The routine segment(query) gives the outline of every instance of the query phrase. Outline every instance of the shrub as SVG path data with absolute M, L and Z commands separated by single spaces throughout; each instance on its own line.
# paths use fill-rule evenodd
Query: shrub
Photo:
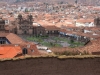
M 61 52 L 53 52 L 57 55 L 77 55 L 81 54 L 77 51 L 65 51 Z

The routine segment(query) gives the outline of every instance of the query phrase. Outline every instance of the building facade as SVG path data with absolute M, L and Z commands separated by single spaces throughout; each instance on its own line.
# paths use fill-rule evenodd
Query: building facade
M 18 15 L 18 18 L 15 20 L 15 24 L 14 22 L 6 25 L 6 21 L 2 19 L 0 19 L 0 31 L 9 32 L 10 32 L 20 35 L 25 35 L 40 36 L 55 35 L 59 35 L 59 28 L 55 26 L 43 26 L 39 24 L 34 22 L 32 15 L 27 15 L 27 17 L 26 18 L 21 15 Z
M 97 26 L 95 27 L 100 27 L 100 17 L 94 19 L 94 24 Z
M 5 19 L 4 21 L 1 17 L 0 20 L 0 31 L 4 31 L 5 29 Z
M 27 34 L 32 35 L 33 33 L 33 20 L 32 15 L 28 15 L 26 19 L 23 18 L 22 15 L 18 15 L 18 20 L 17 18 L 18 22 L 17 20 L 18 25 L 17 26 L 17 31 L 16 29 L 17 32 L 15 33 L 20 34 Z

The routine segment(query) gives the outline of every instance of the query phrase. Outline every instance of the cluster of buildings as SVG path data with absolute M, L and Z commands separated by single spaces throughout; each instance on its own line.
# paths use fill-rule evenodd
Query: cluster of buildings
M 20 57 L 26 54 L 33 55 L 40 55 L 40 54 L 35 44 L 34 43 L 25 41 L 21 39 L 18 35 L 11 33 L 4 33 L 0 32 L 0 58 L 9 58 Z
M 72 40 L 78 41 L 82 42 L 87 43 L 91 40 L 97 39 L 100 38 L 100 27 L 99 29 L 100 21 L 100 7 L 98 6 L 85 6 L 74 4 L 76 5 L 71 5 L 63 3 L 56 4 L 52 4 L 39 2 L 36 3 L 32 2 L 27 2 L 24 4 L 20 4 L 22 3 L 16 4 L 11 4 L 11 5 L 4 3 L 2 3 L 2 5 L 0 8 L 0 45 L 1 43 L 0 48 L 1 52 L 0 53 L 0 58 L 11 57 L 20 56 L 26 53 L 28 54 L 35 55 L 39 55 L 39 53 L 34 43 L 24 41 L 16 35 L 21 35 L 40 36 L 57 36 L 61 37 L 62 36 Z M 10 51 L 11 51 L 9 55 L 9 53 L 6 53 Z

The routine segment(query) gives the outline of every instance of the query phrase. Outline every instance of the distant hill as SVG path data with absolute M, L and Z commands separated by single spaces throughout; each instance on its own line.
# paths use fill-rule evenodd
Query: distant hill
M 16 2 L 26 2 L 31 1 L 44 2 L 48 2 L 50 3 L 53 2 L 51 3 L 56 2 L 64 2 L 71 3 L 75 3 L 76 0 L 0 0 L 0 1 L 5 2 L 11 3 Z M 100 0 L 77 0 L 77 3 L 81 4 L 79 3 L 83 4 L 96 5 L 100 5 Z

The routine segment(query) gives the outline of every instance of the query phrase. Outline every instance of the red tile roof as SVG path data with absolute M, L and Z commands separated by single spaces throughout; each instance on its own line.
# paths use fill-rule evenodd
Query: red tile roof
M 9 40 L 11 44 L 24 44 L 26 42 L 24 41 L 20 38 L 20 37 L 13 33 L 0 33 L 0 37 L 5 37 Z
M 32 44 L 28 50 L 28 54 L 30 55 L 34 55 L 32 56 L 36 55 L 34 56 L 39 55 L 40 55 L 40 54 L 35 44 L 33 46 Z M 33 51 L 33 52 L 32 53 L 32 51 Z
M 22 51 L 20 47 L 21 46 L 9 46 L 5 45 L 7 46 L 0 46 L 0 58 L 12 58 L 16 56 L 17 55 L 22 53 Z
M 83 23 L 90 22 L 94 22 L 94 19 L 79 19 L 75 21 L 78 22 Z
M 55 26 L 42 26 L 47 30 L 59 30 L 61 29 Z
M 16 18 L 12 17 L 7 18 L 10 20 L 8 21 L 15 21 L 15 19 Z
M 21 44 L 26 42 L 24 41 L 20 38 L 20 37 L 15 34 L 11 33 L 9 33 L 6 37 L 10 42 L 12 44 Z
M 84 46 L 86 47 L 80 48 L 80 51 L 86 51 L 90 53 L 96 52 L 100 52 L 100 38 L 97 39 L 92 41 L 91 40 L 91 44 Z
M 0 34 L 0 37 L 6 37 L 9 40 L 10 43 L 14 45 L 20 45 L 20 47 L 23 49 L 23 48 L 27 48 L 29 52 L 28 54 L 32 54 L 32 55 L 39 55 L 39 51 L 37 50 L 36 45 L 33 42 L 28 42 L 21 39 L 19 36 L 17 36 L 16 34 L 13 34 L 13 33 L 2 33 Z M 8 55 L 10 55 L 10 52 L 12 52 L 13 55 L 15 55 L 14 53 L 16 53 L 16 50 L 18 50 L 18 48 L 15 47 L 9 47 L 9 44 L 8 47 L 4 47 L 4 48 L 3 47 L 1 48 L 3 50 L 1 54 L 4 53 L 8 52 Z M 30 45 L 30 48 L 27 48 L 28 45 Z M 32 53 L 31 50 L 34 50 L 34 52 Z M 5 49 L 6 51 L 4 51 Z M 15 49 L 17 49 L 15 50 Z M 10 48 L 11 48 L 11 49 Z M 4 52 L 3 52 L 4 51 Z

